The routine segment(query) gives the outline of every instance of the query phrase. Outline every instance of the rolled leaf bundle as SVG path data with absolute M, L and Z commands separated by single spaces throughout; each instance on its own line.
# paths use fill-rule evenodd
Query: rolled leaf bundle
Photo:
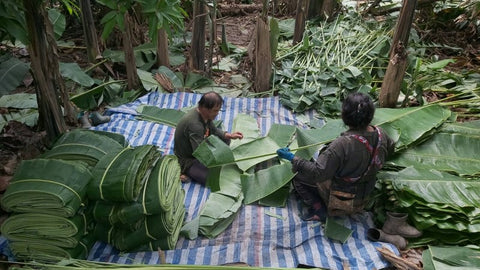
M 31 213 L 30 213 L 12 215 L 5 220 L 1 227 L 2 234 L 10 241 L 23 241 L 35 243 L 52 245 L 64 248 L 73 248 L 77 246 L 82 238 L 87 234 L 86 227 L 87 229 L 86 218 L 82 215 L 77 215 L 71 218 L 60 217 L 52 215 Z
M 95 166 L 99 159 L 108 153 L 113 152 L 119 152 L 124 148 L 125 140 L 123 136 L 119 134 L 81 129 L 75 129 L 62 135 L 54 144 L 52 148 L 41 155 L 40 158 L 47 158 L 84 161 L 91 166 Z
M 167 155 L 160 158 L 153 169 L 143 187 L 140 195 L 135 202 L 129 203 L 118 203 L 102 201 L 97 201 L 93 211 L 94 217 L 96 221 L 112 225 L 124 227 L 126 225 L 134 223 L 141 219 L 145 215 L 154 215 L 162 212 L 171 210 L 176 203 L 175 197 L 177 190 L 181 189 L 181 182 L 178 180 L 180 175 L 180 168 L 175 155 Z
M 83 163 L 76 163 L 62 160 L 37 158 L 32 160 L 24 160 L 20 165 L 12 179 L 10 184 L 2 198 L 2 205 L 6 211 L 21 213 L 40 213 L 68 217 L 74 216 L 86 200 L 86 194 L 87 186 L 92 176 L 90 172 Z
M 27 261 L 48 262 L 58 262 L 61 258 L 70 259 L 86 259 L 90 250 L 95 242 L 95 240 L 92 234 L 88 234 L 82 238 L 78 245 L 73 248 L 64 248 L 53 245 L 30 241 L 15 241 L 9 242 L 9 246 L 17 261 L 23 260 Z
M 147 173 L 156 162 L 161 153 L 152 145 L 143 145 L 132 148 L 128 147 L 119 152 L 105 155 L 97 164 L 93 170 L 93 176 L 88 188 L 88 195 L 90 200 L 103 200 L 115 202 L 135 202 L 139 194 L 144 182 L 148 177 Z
M 185 209 L 183 205 L 184 195 L 183 189 L 179 189 L 176 198 L 177 203 L 175 205 L 176 207 L 167 212 L 163 212 L 159 214 L 151 216 L 147 216 L 141 227 L 134 231 L 129 230 L 98 223 L 96 224 L 94 233 L 97 238 L 111 244 L 118 249 L 122 251 L 137 251 L 141 248 L 147 248 L 151 241 L 156 242 L 156 245 L 165 249 L 171 249 L 175 246 L 185 214 Z

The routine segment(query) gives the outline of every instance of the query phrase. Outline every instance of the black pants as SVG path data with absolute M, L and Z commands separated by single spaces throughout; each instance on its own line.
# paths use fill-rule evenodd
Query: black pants
M 198 183 L 205 186 L 206 184 L 208 173 L 208 168 L 197 160 L 194 160 L 194 161 L 191 167 L 187 170 L 186 174 L 189 178 Z
M 326 181 L 325 183 L 319 184 L 321 185 L 312 183 L 309 175 L 303 174 L 299 172 L 293 179 L 292 183 L 297 193 L 301 197 L 305 204 L 309 205 L 313 205 L 317 203 L 320 203 L 325 206 L 328 201 L 328 196 L 330 189 L 330 181 Z

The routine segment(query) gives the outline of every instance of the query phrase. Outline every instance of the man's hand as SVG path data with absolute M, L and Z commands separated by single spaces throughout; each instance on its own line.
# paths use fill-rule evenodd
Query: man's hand
M 229 133 L 225 133 L 225 138 L 228 139 L 243 139 L 243 134 L 241 132 L 235 131 L 237 132 Z
M 291 153 L 289 148 L 281 148 L 276 151 L 276 152 L 279 157 L 287 160 L 292 161 L 294 157 L 294 154 L 292 152 Z

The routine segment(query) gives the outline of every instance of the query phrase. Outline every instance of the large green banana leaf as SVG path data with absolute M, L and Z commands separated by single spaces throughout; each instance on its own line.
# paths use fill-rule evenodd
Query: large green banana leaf
M 276 165 L 266 169 L 260 170 L 253 174 L 241 174 L 242 188 L 244 195 L 244 204 L 250 204 L 270 195 L 271 194 L 285 186 L 294 176 L 291 163 L 282 163 L 284 164 Z
M 1 200 L 3 208 L 7 211 L 21 213 L 40 213 L 56 215 L 66 217 L 70 217 L 76 214 L 86 201 L 86 196 L 87 186 L 92 176 L 90 170 L 82 163 L 77 162 L 52 159 L 45 159 L 38 158 L 30 160 L 24 160 L 17 169 L 10 183 Z
M 68 218 L 53 215 L 33 213 L 25 213 L 12 215 L 5 220 L 1 227 L 2 234 L 10 241 L 21 241 L 34 242 L 56 246 L 64 248 L 73 248 L 77 246 L 82 238 L 87 234 L 87 218 L 83 215 L 75 215 L 74 217 Z
M 409 148 L 392 159 L 388 161 L 388 164 L 403 167 L 413 166 L 425 168 L 430 168 L 442 171 L 452 172 L 464 176 L 476 176 L 480 175 L 480 149 L 480 136 L 460 134 L 458 133 L 446 133 L 440 132 L 431 137 L 428 141 L 414 147 Z
M 267 134 L 267 137 L 271 138 L 279 147 L 285 147 L 289 145 L 293 139 L 294 135 L 295 135 L 296 127 L 292 125 L 288 125 L 273 123 L 270 128 Z
M 66 133 L 65 133 L 59 138 L 55 142 L 52 148 L 41 155 L 40 158 L 53 158 L 57 159 L 83 161 L 94 167 L 100 158 L 101 159 L 105 154 L 112 152 L 117 152 L 124 149 L 125 139 L 122 135 L 113 133 L 80 129 L 75 129 Z
M 217 236 L 227 228 L 235 218 L 236 214 L 242 205 L 243 200 L 243 196 L 240 177 L 241 172 L 235 164 L 223 165 L 219 171 L 219 190 L 209 194 L 209 197 L 202 207 L 202 208 L 197 217 L 184 225 L 181 233 L 190 239 L 194 239 L 198 237 L 198 233 L 208 237 L 213 238 Z
M 210 168 L 211 167 L 219 166 L 226 163 L 230 163 L 234 162 L 234 157 L 232 151 L 228 145 L 216 136 L 209 136 L 201 143 L 193 153 L 193 156 L 206 166 Z
M 294 154 L 308 160 L 312 158 L 314 154 L 322 145 L 330 142 L 340 135 L 341 132 L 345 131 L 345 126 L 342 120 L 338 119 L 332 120 L 327 121 L 325 125 L 318 129 L 296 129 L 296 138 L 299 150 Z
M 257 122 L 255 118 L 249 115 L 240 113 L 236 115 L 232 126 L 232 131 L 238 131 L 242 132 L 243 136 L 242 140 L 232 140 L 230 144 L 230 148 L 233 149 L 240 145 L 254 140 L 260 137 L 260 130 Z
M 447 247 L 443 246 L 428 246 L 428 249 L 424 250 L 422 254 L 423 270 L 455 270 L 457 269 L 468 270 L 480 269 L 480 251 L 476 248 L 472 247 L 450 246 Z
M 88 186 L 88 195 L 90 200 L 105 200 L 115 202 L 134 202 L 139 195 L 144 182 L 148 177 L 148 173 L 160 156 L 161 153 L 152 145 L 142 145 L 135 147 L 128 147 L 119 152 L 105 155 L 97 164 L 93 169 L 92 174 L 92 180 Z
M 446 123 L 441 127 L 441 131 L 447 133 L 457 133 L 473 135 L 479 136 L 480 134 L 480 120 L 476 120 L 474 121 L 464 122 Z
M 136 110 L 140 114 L 135 118 L 142 120 L 156 122 L 174 127 L 177 125 L 180 120 L 185 114 L 185 112 L 180 110 L 164 108 L 160 108 L 155 106 L 145 105 L 139 105 Z
M 446 122 L 451 115 L 451 111 L 442 107 L 439 105 L 429 105 L 425 106 L 398 109 L 382 108 L 376 109 L 375 115 L 372 124 L 379 126 L 396 142 L 396 150 L 399 151 L 407 148 L 411 145 L 422 141 L 432 133 L 437 128 Z

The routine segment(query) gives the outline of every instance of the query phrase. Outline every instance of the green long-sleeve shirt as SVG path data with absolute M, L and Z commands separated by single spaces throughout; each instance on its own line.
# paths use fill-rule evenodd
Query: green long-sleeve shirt
M 207 137 L 211 135 L 215 135 L 225 141 L 225 132 L 214 125 L 213 121 L 209 121 L 205 122 L 196 108 L 194 108 L 182 117 L 176 127 L 174 138 L 174 153 L 178 159 L 181 167 L 182 173 L 185 173 L 191 166 L 195 159 L 192 154 L 202 141 Z

